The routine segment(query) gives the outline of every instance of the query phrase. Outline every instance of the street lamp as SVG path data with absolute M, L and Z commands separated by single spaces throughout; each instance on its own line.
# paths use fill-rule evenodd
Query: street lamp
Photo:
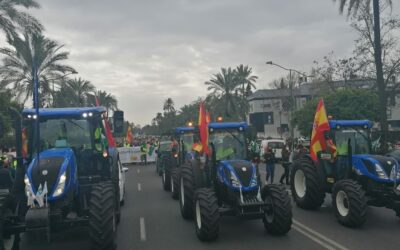
M 289 71 L 289 88 L 291 101 L 290 104 L 290 116 L 289 120 L 290 128 L 291 146 L 291 150 L 293 151 L 294 145 L 294 129 L 292 125 L 290 120 L 292 119 L 293 115 L 293 106 L 296 106 L 296 103 L 294 98 L 293 87 L 292 76 L 292 72 L 296 72 L 296 73 L 305 77 L 314 77 L 312 76 L 308 76 L 300 71 L 282 66 L 271 61 L 267 61 L 266 64 L 278 67 L 286 71 Z

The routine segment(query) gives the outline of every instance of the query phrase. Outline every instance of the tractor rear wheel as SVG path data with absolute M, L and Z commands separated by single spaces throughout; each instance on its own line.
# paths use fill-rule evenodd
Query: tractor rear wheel
M 340 224 L 349 227 L 358 227 L 362 225 L 366 219 L 367 203 L 365 192 L 359 184 L 353 180 L 341 180 L 336 183 L 333 188 L 332 196 L 332 200 L 333 206 L 335 210 L 335 214 Z
M 272 184 L 264 186 L 262 193 L 262 198 L 265 204 L 263 220 L 264 226 L 266 230 L 270 233 L 274 235 L 282 235 L 287 233 L 291 229 L 292 219 L 292 213 L 291 202 L 288 194 L 285 188 L 282 186 Z
M 92 249 L 106 250 L 111 249 L 115 249 L 116 247 L 115 241 L 117 220 L 116 216 L 115 205 L 115 195 L 113 183 L 105 182 L 93 186 L 91 191 L 91 195 L 89 203 L 89 234 L 90 236 Z
M 297 205 L 298 206 L 304 209 L 316 209 L 320 207 L 324 201 L 325 197 L 325 192 L 324 190 L 316 168 L 313 163 L 309 159 L 304 161 L 298 161 L 292 164 L 292 168 L 290 182 L 291 180 L 291 189 L 293 198 Z
M 171 194 L 173 199 L 176 200 L 179 198 L 179 177 L 180 173 L 179 168 L 173 168 L 171 171 Z
M 179 198 L 180 208 L 181 214 L 184 219 L 192 219 L 194 214 L 193 201 L 194 196 L 195 182 L 194 178 L 193 171 L 191 164 L 184 164 L 181 168 L 181 173 L 179 177 Z
M 219 218 L 220 218 L 218 202 L 215 192 L 209 188 L 201 188 L 196 191 L 194 196 L 195 212 L 195 225 L 197 237 L 202 241 L 210 241 L 214 240 L 218 237 L 219 229 Z

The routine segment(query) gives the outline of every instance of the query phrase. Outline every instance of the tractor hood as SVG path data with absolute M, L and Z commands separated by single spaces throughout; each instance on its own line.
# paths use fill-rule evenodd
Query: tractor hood
M 61 194 L 55 195 L 59 198 L 63 197 L 63 193 L 68 190 L 71 174 L 71 166 L 73 165 L 75 170 L 76 169 L 75 165 L 76 163 L 74 154 L 71 148 L 61 148 L 57 149 L 51 149 L 43 151 L 39 155 L 39 164 L 37 164 L 37 157 L 32 160 L 28 167 L 26 176 L 29 180 L 31 187 L 33 193 L 36 194 L 41 185 L 43 189 L 46 183 L 48 194 L 48 199 L 51 200 L 56 198 L 53 195 L 56 189 L 59 184 L 61 176 L 64 175 L 65 181 L 64 179 L 65 185 L 63 185 L 63 191 L 65 191 Z
M 352 163 L 354 168 L 355 168 L 357 173 L 368 176 L 376 180 L 381 182 L 392 183 L 394 182 L 399 183 L 400 181 L 400 168 L 399 164 L 393 157 L 389 157 L 380 155 L 353 155 Z
M 220 162 L 218 169 L 218 172 L 220 180 L 230 187 L 234 189 L 241 189 L 244 191 L 249 191 L 257 189 L 259 184 L 257 180 L 257 170 L 255 165 L 248 161 L 242 160 L 225 160 Z

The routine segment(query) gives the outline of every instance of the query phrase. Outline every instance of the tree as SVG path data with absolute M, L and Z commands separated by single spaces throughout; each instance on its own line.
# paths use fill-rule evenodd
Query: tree
M 94 96 L 89 94 L 88 95 L 89 104 L 94 105 L 92 106 L 97 106 L 96 99 L 97 98 L 99 102 L 99 104 L 107 109 L 107 114 L 110 110 L 114 111 L 118 109 L 118 102 L 115 96 L 105 91 L 100 90 L 96 90 L 98 91 L 95 91 Z
M 360 89 L 342 89 L 327 95 L 323 96 L 328 115 L 332 115 L 336 119 L 354 120 L 359 119 L 368 119 L 374 121 L 378 121 L 378 97 L 376 93 L 370 90 Z M 309 101 L 299 110 L 294 113 L 292 121 L 303 135 L 308 136 L 311 134 L 312 125 L 316 109 L 319 99 L 317 98 Z
M 88 81 L 81 78 L 75 78 L 67 81 L 66 84 L 72 91 L 73 95 L 67 98 L 71 98 L 78 107 L 82 107 L 87 105 L 88 101 L 88 96 L 94 92 L 95 92 L 95 87 Z
M 163 108 L 164 112 L 168 113 L 172 113 L 175 112 L 174 104 L 174 100 L 173 102 L 172 98 L 167 98 L 164 103 Z
M 34 0 L 0 0 L 0 28 L 6 33 L 7 37 L 17 37 L 17 32 L 18 28 L 32 32 L 39 32 L 44 29 L 40 22 L 35 18 L 25 12 L 21 11 L 21 8 L 40 8 L 40 5 Z
M 242 64 L 240 64 L 240 65 L 236 67 L 236 72 L 238 84 L 241 84 L 241 92 L 245 99 L 247 97 L 246 92 L 249 92 L 245 90 L 249 89 L 256 89 L 255 83 L 258 78 L 257 76 L 253 75 L 252 74 L 252 68 L 247 65 L 245 66 Z
M 9 112 L 9 107 L 13 107 L 19 109 L 23 108 L 19 104 L 11 100 L 12 95 L 10 90 L 0 91 L 0 147 L 3 146 L 10 147 L 15 146 L 15 139 L 11 132 L 12 132 L 12 119 Z
M 224 68 L 221 68 L 221 72 L 213 75 L 213 78 L 204 83 L 208 86 L 207 90 L 213 91 L 209 94 L 211 100 L 215 101 L 219 101 L 223 106 L 225 110 L 225 114 L 228 118 L 238 111 L 236 107 L 238 103 L 242 102 L 240 97 L 238 99 L 238 92 L 242 83 L 238 79 L 236 72 L 229 67 L 228 69 Z
M 377 87 L 378 90 L 379 104 L 380 123 L 382 134 L 381 138 L 384 152 L 387 151 L 388 128 L 387 115 L 387 99 L 383 69 L 382 56 L 381 26 L 380 14 L 381 14 L 380 0 L 340 0 L 340 5 L 339 10 L 342 14 L 346 5 L 349 13 L 348 14 L 352 13 L 356 14 L 359 8 L 363 4 L 369 8 L 372 2 L 373 18 L 373 46 L 372 48 L 373 52 L 376 71 Z M 392 0 L 386 0 L 386 4 L 392 5 Z
M 1 48 L 0 53 L 4 55 L 3 64 L 0 68 L 1 85 L 6 86 L 13 85 L 12 88 L 18 99 L 23 98 L 23 103 L 25 103 L 29 97 L 33 96 L 33 89 L 34 69 L 37 68 L 37 75 L 39 83 L 39 87 L 40 95 L 43 101 L 49 98 L 52 92 L 51 86 L 57 83 L 68 74 L 77 73 L 72 67 L 60 63 L 68 58 L 69 53 L 61 51 L 63 46 L 54 41 L 44 37 L 42 34 L 33 34 L 25 32 L 23 38 L 17 37 L 13 39 L 9 37 L 8 41 L 12 48 Z

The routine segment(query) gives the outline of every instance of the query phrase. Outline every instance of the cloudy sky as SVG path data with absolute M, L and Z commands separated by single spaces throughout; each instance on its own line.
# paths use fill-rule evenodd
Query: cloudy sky
M 251 66 L 259 79 L 256 88 L 266 88 L 272 80 L 284 74 L 281 70 L 264 64 L 268 60 L 303 71 L 309 71 L 313 61 L 321 58 L 333 50 L 338 57 L 350 54 L 355 35 L 345 17 L 338 14 L 338 4 L 330 0 L 87 0 L 40 0 L 42 8 L 33 12 L 46 27 L 46 35 L 64 44 L 71 54 L 68 64 L 76 68 L 82 78 L 89 80 L 98 88 L 111 92 L 118 98 L 120 109 L 125 110 L 125 117 L 129 120 L 143 125 L 150 122 L 157 112 L 161 112 L 163 101 L 169 97 L 173 98 L 177 108 L 207 94 L 204 82 L 221 68 L 243 64 Z

